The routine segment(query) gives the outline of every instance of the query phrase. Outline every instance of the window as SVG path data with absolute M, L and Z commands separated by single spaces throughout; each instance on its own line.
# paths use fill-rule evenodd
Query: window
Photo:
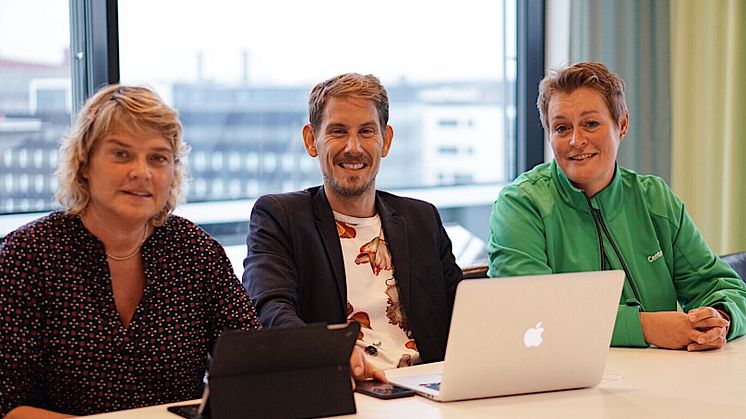
M 516 0 L 413 1 L 362 3 L 334 0 L 307 2 L 280 0 L 273 2 L 174 0 L 153 1 L 141 0 L 87 2 L 3 0 L 0 7 L 0 237 L 19 225 L 13 215 L 2 217 L 2 213 L 45 212 L 55 207 L 53 197 L 58 140 L 69 131 L 71 114 L 94 88 L 107 81 L 149 85 L 180 112 L 186 140 L 194 148 L 188 162 L 193 178 L 188 190 L 187 216 L 200 223 L 189 203 L 245 200 L 248 212 L 251 200 L 263 194 L 304 188 L 321 182 L 318 163 L 306 155 L 299 132 L 307 119 L 307 96 L 314 83 L 343 72 L 372 73 L 379 77 L 389 92 L 395 138 L 391 154 L 383 160 L 377 187 L 435 203 L 445 222 L 461 226 L 483 240 L 487 238 L 486 221 L 499 188 L 515 176 L 520 153 L 515 146 L 522 111 L 515 105 L 520 84 L 518 53 L 544 55 L 536 47 L 521 49 L 519 31 L 534 31 L 522 25 L 523 3 Z M 73 51 L 86 51 L 83 67 L 77 57 L 73 62 L 73 82 L 70 78 L 68 16 L 78 19 L 82 12 L 87 17 L 73 26 Z M 247 211 L 229 213 L 235 222 L 247 223 Z M 526 0 L 538 9 L 543 9 L 543 0 Z M 34 39 L 15 43 L 21 33 Z M 243 238 L 222 240 L 223 244 L 243 242 Z M 210 209 L 214 215 L 230 212 Z
M 69 6 L 67 1 L 46 0 L 31 2 L 23 0 L 4 0 L 0 5 L 0 174 L 0 214 L 49 210 L 55 206 L 54 195 L 56 184 L 51 179 L 57 164 L 57 150 L 61 137 L 69 132 L 70 127 L 72 103 L 69 54 Z
M 458 3 L 422 1 L 401 2 L 389 0 L 368 4 L 345 1 L 303 2 L 280 0 L 272 2 L 204 1 L 162 1 L 132 0 L 119 3 L 120 74 L 123 83 L 144 83 L 152 86 L 180 111 L 185 127 L 185 137 L 195 152 L 217 153 L 221 150 L 257 153 L 261 164 L 244 172 L 192 169 L 194 179 L 217 176 L 239 180 L 261 179 L 259 194 L 301 188 L 310 183 L 320 183 L 319 171 L 308 173 L 298 164 L 288 172 L 280 156 L 307 160 L 299 134 L 307 119 L 306 102 L 311 87 L 317 82 L 342 72 L 353 71 L 378 75 L 389 92 L 391 103 L 391 122 L 396 132 L 392 152 L 383 162 L 377 185 L 384 190 L 444 186 L 433 176 L 443 162 L 438 153 L 444 135 L 452 145 L 461 142 L 481 144 L 479 153 L 472 157 L 469 178 L 498 183 L 507 182 L 513 174 L 510 150 L 514 148 L 516 53 L 516 0 L 492 1 L 467 0 Z M 470 129 L 471 121 L 486 117 L 493 122 L 480 129 Z M 225 196 L 214 191 L 209 196 L 228 200 L 228 189 Z
M 396 131 L 392 151 L 382 162 L 377 187 L 414 196 L 423 189 L 433 192 L 444 186 L 460 186 L 465 194 L 474 185 L 493 185 L 493 194 L 480 193 L 482 202 L 465 204 L 483 206 L 482 219 L 473 221 L 475 233 L 486 239 L 485 220 L 499 187 L 514 176 L 516 51 L 516 0 L 443 2 L 382 0 L 371 4 L 332 0 L 320 3 L 279 0 L 274 2 L 129 0 L 118 4 L 121 82 L 149 84 L 181 112 L 186 141 L 192 146 L 194 156 L 208 156 L 206 166 L 201 157 L 190 167 L 194 181 L 207 189 L 193 188 L 187 202 L 206 200 L 252 199 L 262 194 L 299 189 L 322 182 L 316 162 L 306 155 L 300 132 L 307 119 L 307 98 L 313 84 L 337 74 L 351 71 L 378 76 L 390 94 L 390 123 Z M 456 212 L 445 220 L 465 225 L 471 224 Z M 245 221 L 246 213 L 236 215 L 236 221 Z M 447 203 L 432 199 L 442 210 Z M 238 155 L 244 156 L 237 171 Z M 242 188 L 224 185 L 249 185 Z

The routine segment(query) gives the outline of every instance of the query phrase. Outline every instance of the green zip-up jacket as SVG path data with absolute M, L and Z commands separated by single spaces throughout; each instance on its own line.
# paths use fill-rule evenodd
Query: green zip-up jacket
M 490 220 L 489 259 L 489 276 L 496 277 L 616 269 L 625 270 L 626 277 L 612 339 L 612 346 L 648 346 L 643 337 L 639 312 L 676 311 L 678 302 L 685 312 L 704 305 L 725 310 L 731 318 L 728 340 L 743 335 L 746 330 L 746 287 L 735 271 L 712 252 L 688 215 L 682 202 L 659 177 L 640 175 L 630 170 L 617 166 L 613 180 L 607 187 L 590 199 L 576 189 L 553 161 L 538 166 L 522 175 L 503 189 L 493 207 Z

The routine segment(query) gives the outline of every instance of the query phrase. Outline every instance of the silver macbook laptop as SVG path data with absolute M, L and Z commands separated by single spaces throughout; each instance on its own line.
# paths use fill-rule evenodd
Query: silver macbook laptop
M 420 394 L 439 401 L 448 401 L 588 387 L 596 386 L 602 379 L 624 279 L 624 271 L 610 271 L 464 280 L 458 286 L 446 352 L 445 361 L 386 371 L 387 379 L 394 384 L 412 389 Z

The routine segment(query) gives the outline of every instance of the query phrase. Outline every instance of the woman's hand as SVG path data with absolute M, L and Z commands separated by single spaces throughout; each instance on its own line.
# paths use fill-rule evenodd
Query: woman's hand
M 703 307 L 692 310 L 688 313 L 674 312 L 646 312 L 640 313 L 641 324 L 644 338 L 647 342 L 660 348 L 675 349 L 686 349 L 690 351 L 721 348 L 725 344 L 729 321 L 723 318 L 718 311 L 710 307 Z
M 687 346 L 687 350 L 691 351 L 722 348 L 727 342 L 727 336 L 729 329 L 730 322 L 724 313 L 711 307 L 699 307 L 688 312 L 688 316 L 694 328 L 705 333 L 698 341 Z
M 56 419 L 71 418 L 75 416 L 53 412 L 48 410 L 26 406 L 19 406 L 10 411 L 4 418 L 7 419 Z

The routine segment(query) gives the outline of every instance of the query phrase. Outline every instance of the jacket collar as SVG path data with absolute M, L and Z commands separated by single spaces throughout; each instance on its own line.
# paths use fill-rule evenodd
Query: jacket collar
M 331 208 L 323 188 L 323 186 L 311 188 L 307 191 L 311 192 L 313 212 L 317 230 L 322 239 L 329 265 L 332 269 L 337 287 L 339 300 L 343 307 L 346 305 L 346 298 L 347 294 L 346 285 L 346 278 L 344 268 L 343 255 L 335 222 Z
M 582 190 L 575 187 L 559 167 L 554 159 L 550 165 L 550 170 L 561 199 L 568 205 L 578 211 L 590 213 L 590 206 L 601 211 L 604 217 L 608 220 L 614 219 L 621 212 L 623 197 L 623 182 L 619 166 L 615 162 L 615 170 L 610 184 L 590 199 L 586 197 Z

